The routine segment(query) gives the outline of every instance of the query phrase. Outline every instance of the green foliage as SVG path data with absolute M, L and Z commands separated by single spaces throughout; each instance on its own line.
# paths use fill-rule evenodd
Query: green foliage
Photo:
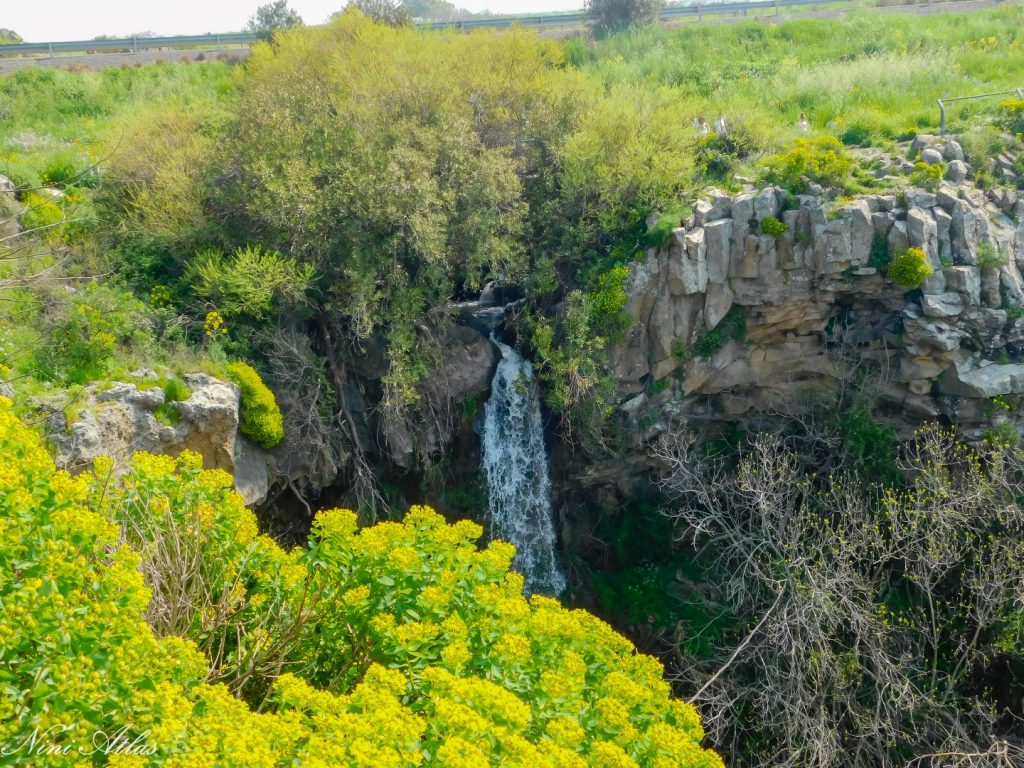
M 126 352 L 147 349 L 153 342 L 150 319 L 146 306 L 129 295 L 108 287 L 93 284 L 62 305 L 55 306 L 43 320 L 45 343 L 38 344 L 33 353 L 30 370 L 37 378 L 64 384 L 84 384 L 104 377 L 118 349 Z
M 818 137 L 811 139 L 796 139 L 793 148 L 787 152 L 766 158 L 762 163 L 764 180 L 770 183 L 777 184 L 794 193 L 804 192 L 808 182 L 815 182 L 827 186 L 841 189 L 846 186 L 853 163 L 841 142 L 832 137 Z
M 417 329 L 427 312 L 461 290 L 479 288 L 485 280 L 500 274 L 510 283 L 523 279 L 528 264 L 522 239 L 527 211 L 521 174 L 548 174 L 551 135 L 560 130 L 563 105 L 553 93 L 562 57 L 557 47 L 520 30 L 500 37 L 426 35 L 413 29 L 382 27 L 356 12 L 344 12 L 328 26 L 280 35 L 273 46 L 258 46 L 248 62 L 245 90 L 232 112 L 217 164 L 239 182 L 211 190 L 213 209 L 223 212 L 231 231 L 294 260 L 302 275 L 314 275 L 320 305 L 354 341 L 382 333 L 388 346 L 387 404 L 400 410 L 418 402 L 418 384 L 430 369 Z M 282 123 L 269 117 L 282 111 L 303 117 Z M 309 50 L 331 49 L 331 57 L 310 59 Z
M 275 0 L 269 3 L 259 6 L 254 16 L 250 18 L 246 28 L 249 32 L 256 34 L 259 39 L 266 41 L 271 40 L 277 31 L 303 25 L 303 21 L 299 13 L 288 7 L 287 0 Z
M 850 406 L 839 413 L 837 423 L 842 440 L 841 452 L 855 469 L 876 482 L 895 487 L 900 484 L 903 478 L 896 462 L 897 444 L 895 430 L 890 426 L 879 423 L 874 417 L 872 403 L 866 397 L 858 397 Z
M 238 248 L 231 258 L 225 258 L 218 250 L 208 250 L 199 254 L 189 265 L 186 273 L 196 294 L 210 300 L 227 316 L 246 314 L 259 318 L 268 318 L 273 310 L 291 312 L 304 302 L 305 294 L 314 277 L 313 266 L 308 264 L 300 265 L 295 260 L 257 246 Z
M 746 321 L 743 309 L 738 306 L 733 306 L 726 315 L 713 330 L 706 330 L 699 334 L 693 345 L 693 354 L 699 357 L 706 358 L 711 356 L 731 340 L 742 342 L 746 335 Z
M 625 311 L 627 299 L 625 288 L 630 269 L 623 266 L 617 266 L 597 276 L 595 288 L 588 294 L 589 314 L 588 323 L 593 332 L 601 336 L 608 342 L 615 343 L 620 341 L 632 320 Z
M 761 231 L 765 234 L 774 237 L 779 237 L 787 231 L 788 227 L 784 222 L 773 216 L 768 215 L 761 223 Z
M 166 402 L 181 401 L 187 401 L 191 396 L 192 392 L 189 386 L 182 380 L 175 377 L 166 379 L 161 386 Z
M 867 146 L 871 144 L 873 132 L 871 128 L 863 123 L 858 122 L 851 125 L 842 132 L 840 139 L 843 144 L 849 146 Z
M 60 154 L 50 158 L 40 174 L 40 179 L 45 185 L 61 188 L 73 185 L 82 186 L 93 186 L 100 180 L 91 169 L 81 167 L 74 156 L 67 154 Z
M 0 656 L 6 676 L 0 742 L 9 745 L 35 732 L 55 734 L 68 751 L 48 756 L 45 765 L 55 768 L 81 764 L 77 744 L 88 749 L 94 732 L 114 733 L 121 727 L 147 747 L 145 765 L 179 768 L 205 763 L 249 768 L 302 763 L 310 768 L 482 765 L 513 756 L 518 765 L 673 765 L 689 768 L 722 768 L 719 756 L 698 747 L 703 734 L 695 708 L 672 698 L 660 665 L 585 611 L 566 611 L 554 599 L 522 597 L 522 577 L 507 571 L 515 550 L 501 541 L 479 548 L 480 527 L 466 520 L 452 526 L 431 510 L 415 506 L 403 521 L 357 531 L 354 513 L 335 509 L 318 514 L 309 545 L 286 553 L 257 531 L 254 517 L 232 490 L 228 473 L 202 470 L 200 456 L 186 452 L 177 459 L 137 453 L 125 483 L 110 483 L 110 461 L 74 479 L 56 471 L 37 437 L 18 422 L 0 398 L 0 449 L 8 462 L 0 482 L 0 537 L 0 564 L 14 576 L 1 582 Z M 48 638 L 46 654 L 39 654 L 39 637 Z
M 681 222 L 688 218 L 692 211 L 688 206 L 678 205 L 672 207 L 666 212 L 658 215 L 657 219 L 647 231 L 645 238 L 646 247 L 660 248 L 669 245 L 672 239 L 674 230 L 681 226 Z
M 986 241 L 979 244 L 977 251 L 977 267 L 984 269 L 998 269 L 1004 266 L 1007 262 L 1007 256 L 993 242 Z
M 238 385 L 241 391 L 240 432 L 261 447 L 272 448 L 280 442 L 284 435 L 283 418 L 273 393 L 263 382 L 258 373 L 250 366 L 243 362 L 234 362 L 227 367 L 227 373 L 230 379 Z
M 683 362 L 689 361 L 694 356 L 694 351 L 688 344 L 688 340 L 684 337 L 680 336 L 673 340 L 671 351 L 674 357 Z
M 876 233 L 873 237 L 868 262 L 868 266 L 880 271 L 886 270 L 891 260 L 887 237 Z
M 918 162 L 914 164 L 917 170 L 911 175 L 911 183 L 917 186 L 930 191 L 937 191 L 945 173 L 945 166 L 941 163 L 930 164 Z
M 596 35 L 604 35 L 628 28 L 652 24 L 657 20 L 659 12 L 665 7 L 665 0 L 586 0 L 585 6 L 589 21 Z
M 140 109 L 120 122 L 116 139 L 111 138 L 114 153 L 105 171 L 104 182 L 97 196 L 97 201 L 104 216 L 114 222 L 118 232 L 144 241 L 183 244 L 201 235 L 208 225 L 204 203 L 203 179 L 212 161 L 215 143 L 209 126 L 218 119 L 222 107 L 203 98 L 190 103 L 152 104 Z
M 602 433 L 615 402 L 614 384 L 604 370 L 606 339 L 592 326 L 593 305 L 589 295 L 575 289 L 567 296 L 564 312 L 558 318 L 557 326 L 541 316 L 534 322 L 531 339 L 535 351 L 534 360 L 541 380 L 545 385 L 545 401 L 561 418 L 565 434 L 570 441 L 575 435 L 591 446 L 602 442 Z
M 923 249 L 912 247 L 894 257 L 888 267 L 887 274 L 898 287 L 909 289 L 918 289 L 927 277 L 933 273 Z
M 346 8 L 356 9 L 369 18 L 376 22 L 392 26 L 401 26 L 409 24 L 411 20 L 409 10 L 405 4 L 399 0 L 350 0 Z
M 21 215 L 20 219 L 22 226 L 25 230 L 37 230 L 40 235 L 45 236 L 49 233 L 53 233 L 55 229 L 65 219 L 63 207 L 57 200 L 48 196 L 34 192 L 29 192 L 24 197 L 25 211 Z
M 1012 99 L 1002 102 L 999 106 L 999 122 L 1001 127 L 1007 131 L 1016 134 L 1024 134 L 1024 100 L 1018 99 Z

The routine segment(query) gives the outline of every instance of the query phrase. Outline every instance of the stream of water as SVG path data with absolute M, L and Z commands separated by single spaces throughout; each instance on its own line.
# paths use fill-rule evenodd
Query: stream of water
M 502 357 L 493 379 L 491 395 L 485 406 L 482 439 L 483 468 L 488 486 L 493 536 L 514 543 L 517 553 L 513 567 L 524 575 L 526 592 L 556 596 L 566 588 L 566 581 L 557 556 L 557 540 L 550 501 L 550 486 L 547 451 L 544 442 L 539 400 L 531 363 L 492 334 L 491 338 L 501 351 Z

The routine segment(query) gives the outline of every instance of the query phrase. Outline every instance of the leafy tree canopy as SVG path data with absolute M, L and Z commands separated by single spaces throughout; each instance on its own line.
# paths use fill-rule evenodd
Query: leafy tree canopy
M 248 30 L 258 35 L 260 39 L 267 40 L 271 39 L 276 31 L 302 25 L 303 21 L 300 15 L 294 10 L 288 7 L 287 0 L 276 0 L 258 8 L 255 15 L 251 17 L 247 26 Z

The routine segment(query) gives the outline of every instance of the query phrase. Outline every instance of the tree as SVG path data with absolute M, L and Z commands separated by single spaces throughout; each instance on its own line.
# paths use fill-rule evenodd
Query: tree
M 346 8 L 355 8 L 374 21 L 392 26 L 402 26 L 410 23 L 411 18 L 409 10 L 406 5 L 398 0 L 352 0 Z
M 596 34 L 603 35 L 633 26 L 641 26 L 653 23 L 657 20 L 659 13 L 665 6 L 665 0 L 587 0 L 586 9 L 592 26 Z
M 467 10 L 457 7 L 452 3 L 445 0 L 402 0 L 401 4 L 411 18 L 433 20 L 448 20 L 465 17 L 471 15 Z
M 277 30 L 295 27 L 303 25 L 303 20 L 296 11 L 288 7 L 287 0 L 274 0 L 276 1 L 260 6 L 253 17 L 249 21 L 247 29 L 255 34 L 262 40 L 270 40 Z
M 697 624 L 681 633 L 679 681 L 701 707 L 715 744 L 732 755 L 734 765 L 770 765 L 785 768 L 868 768 L 1019 765 L 1020 748 L 1000 740 L 1013 725 L 998 719 L 1015 705 L 1014 680 L 1024 665 L 1020 595 L 1024 585 L 1024 457 L 1020 447 L 995 441 L 973 450 L 939 427 L 927 427 L 905 446 L 897 463 L 910 481 L 904 489 L 887 489 L 847 465 L 822 470 L 822 455 L 836 461 L 835 434 L 760 434 L 739 447 L 739 463 L 709 456 L 689 437 L 667 439 L 656 453 L 667 469 L 663 486 L 675 499 L 673 514 L 685 536 L 721 570 L 713 589 L 696 590 L 717 615 L 732 615 L 734 628 L 703 658 L 686 649 L 685 640 L 708 629 Z

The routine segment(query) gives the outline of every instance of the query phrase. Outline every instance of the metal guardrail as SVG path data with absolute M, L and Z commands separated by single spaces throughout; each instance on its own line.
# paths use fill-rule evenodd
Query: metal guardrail
M 944 135 L 946 131 L 946 115 L 945 104 L 953 102 L 1015 94 L 1022 100 L 1024 100 L 1024 88 L 1019 87 L 1008 91 L 988 93 L 968 96 L 956 97 L 941 99 L 937 100 L 940 111 L 940 135 Z
M 0 57 L 12 55 L 33 54 L 82 53 L 110 51 L 136 52 L 149 49 L 248 44 L 255 42 L 258 37 L 250 32 L 185 36 L 116 38 L 82 41 L 65 41 L 0 45 Z M 781 8 L 841 3 L 848 0 L 748 0 L 739 2 L 696 2 L 690 5 L 668 6 L 660 12 L 660 20 L 667 21 L 688 17 L 701 19 L 705 16 L 728 14 L 746 14 L 750 11 L 773 10 L 777 13 Z M 453 29 L 466 30 L 486 28 L 505 28 L 517 25 L 540 29 L 586 25 L 587 13 L 581 12 L 477 18 L 446 21 L 423 22 L 417 25 L 425 29 Z
M 83 41 L 65 41 L 0 45 L 0 56 L 23 54 L 45 53 L 52 57 L 55 53 L 117 51 L 129 51 L 135 53 L 145 49 L 182 47 L 202 45 L 250 44 L 256 41 L 256 35 L 248 33 L 228 33 L 187 36 L 114 38 Z
M 814 5 L 833 4 L 840 4 L 848 0 L 749 0 L 744 2 L 696 2 L 690 5 L 667 6 L 660 13 L 660 20 L 665 21 L 688 17 L 694 17 L 701 19 L 705 16 L 726 14 L 747 13 L 753 10 L 773 10 L 777 13 L 780 8 Z M 426 22 L 420 26 L 429 29 L 444 29 L 448 28 L 465 29 L 510 27 L 516 24 L 542 29 L 569 26 L 583 26 L 589 18 L 585 12 L 487 18 L 473 18 L 458 20 Z

